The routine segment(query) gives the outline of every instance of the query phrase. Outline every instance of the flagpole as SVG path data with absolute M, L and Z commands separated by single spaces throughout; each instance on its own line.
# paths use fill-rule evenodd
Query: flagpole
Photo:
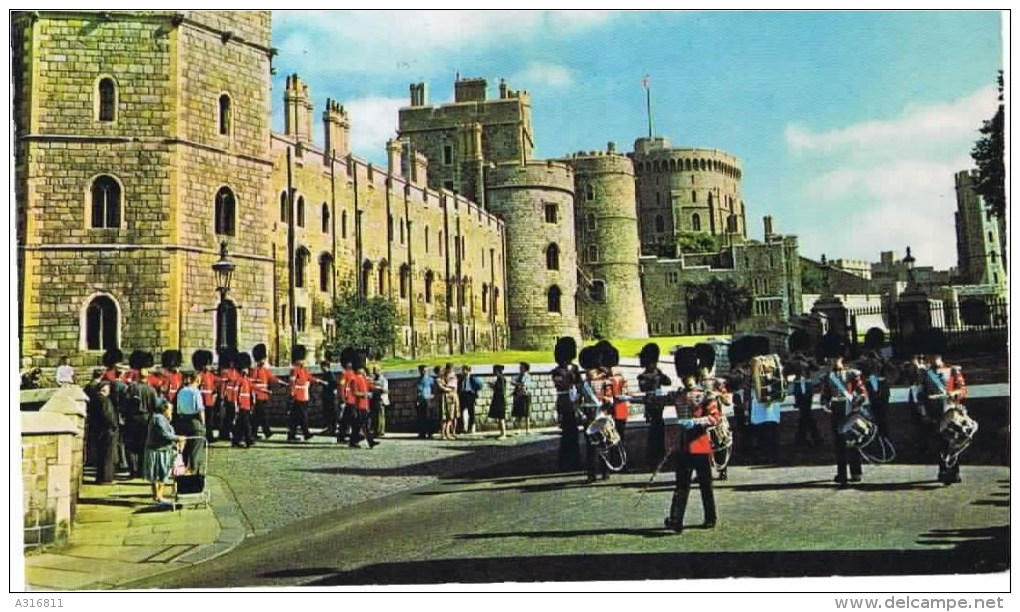
M 653 125 L 650 100 L 650 94 L 649 77 L 646 75 L 643 80 L 643 84 L 646 92 L 646 108 L 648 123 L 648 137 L 653 138 Z

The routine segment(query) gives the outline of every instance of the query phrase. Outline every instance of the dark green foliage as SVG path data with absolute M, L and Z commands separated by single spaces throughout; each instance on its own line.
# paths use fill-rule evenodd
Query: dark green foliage
M 751 314 L 751 293 L 747 288 L 738 286 L 733 280 L 714 278 L 703 284 L 688 283 L 684 284 L 688 318 L 689 322 L 702 318 L 715 332 L 722 333 L 732 331 L 736 323 Z
M 378 359 L 388 354 L 393 347 L 397 322 L 397 313 L 395 304 L 381 297 L 373 297 L 360 300 L 356 294 L 346 294 L 336 299 L 333 308 L 333 316 L 336 327 L 336 336 L 323 347 L 333 355 L 339 355 L 341 350 L 347 346 L 366 350 L 372 359 Z
M 993 118 L 984 122 L 980 132 L 982 136 L 975 144 L 971 154 L 979 173 L 973 189 L 984 198 L 988 213 L 1000 218 L 1004 218 L 1006 205 L 1005 191 L 1004 136 L 1003 75 L 1001 70 L 998 76 L 999 105 Z

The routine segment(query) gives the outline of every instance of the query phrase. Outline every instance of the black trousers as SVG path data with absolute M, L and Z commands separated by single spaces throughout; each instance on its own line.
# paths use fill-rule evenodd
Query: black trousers
M 205 434 L 208 443 L 214 442 L 216 437 L 213 429 L 218 425 L 217 417 L 219 400 L 211 406 L 205 406 L 204 409 L 206 427 Z
M 236 411 L 235 424 L 233 430 L 233 436 L 232 443 L 236 445 L 243 444 L 249 446 L 255 443 L 255 437 L 252 425 L 252 410 L 247 410 L 239 409 Z
M 425 439 L 432 436 L 435 428 L 431 427 L 429 409 L 430 400 L 418 398 L 416 406 L 416 422 L 418 438 Z
M 125 423 L 121 430 L 127 466 L 133 477 L 140 477 L 142 473 L 142 460 L 146 446 L 148 426 L 148 414 L 136 414 L 126 418 Z
M 812 407 L 813 399 L 809 394 L 795 399 L 795 406 L 798 412 L 798 424 L 795 441 L 798 446 L 806 444 L 810 441 L 812 445 L 817 446 L 822 443 L 822 438 L 813 414 Z
M 887 422 L 888 402 L 888 398 L 882 398 L 877 400 L 873 398 L 870 404 L 871 413 L 878 430 L 878 435 L 888 438 L 890 433 Z
M 324 423 L 322 431 L 322 435 L 326 435 L 331 436 L 336 435 L 338 429 L 339 419 L 336 400 L 334 399 L 323 399 L 322 404 Z
M 297 401 L 292 399 L 289 414 L 289 419 L 288 440 L 297 440 L 297 432 L 299 428 L 305 439 L 311 438 L 311 434 L 309 430 L 308 419 L 308 401 Z
M 711 454 L 693 454 L 683 451 L 679 451 L 677 461 L 675 488 L 669 515 L 670 519 L 682 527 L 690 490 L 692 473 L 696 473 L 704 511 L 704 521 L 709 524 L 717 521 L 717 514 L 712 483 L 711 462 Z
M 460 393 L 459 399 L 460 403 L 460 407 L 462 411 L 466 410 L 468 414 L 468 432 L 475 426 L 475 413 L 476 395 L 473 393 Z M 462 414 L 457 415 L 457 420 L 462 420 Z
M 665 455 L 665 430 L 663 416 L 663 406 L 655 404 L 647 404 L 645 407 L 645 416 L 648 423 L 648 427 L 646 451 L 646 461 L 648 465 L 654 469 L 663 459 Z
M 234 427 L 234 423 L 237 411 L 235 402 L 224 400 L 221 403 L 220 422 L 218 432 L 218 439 L 221 441 L 229 441 Z
M 779 423 L 773 422 L 764 422 L 753 426 L 758 443 L 758 447 L 761 451 L 763 455 L 763 461 L 767 464 L 774 464 L 779 462 Z
M 840 480 L 847 480 L 848 466 L 850 478 L 859 478 L 862 473 L 862 461 L 861 456 L 857 449 L 849 449 L 846 444 L 846 437 L 839 433 L 839 428 L 844 422 L 846 418 L 846 408 L 845 403 L 834 403 L 830 406 L 832 413 L 832 431 L 834 443 L 837 473 L 836 478 Z
M 349 435 L 353 440 L 355 432 L 359 425 L 359 412 L 355 405 L 344 403 L 341 408 L 337 417 L 338 421 L 336 432 L 337 441 L 341 442 L 346 441 Z
M 252 427 L 256 432 L 260 430 L 267 440 L 273 434 L 269 424 L 268 411 L 269 399 L 256 399 L 254 404 L 252 418 Z
M 355 409 L 356 414 L 354 423 L 351 431 L 350 446 L 355 447 L 359 444 L 363 436 L 367 441 L 370 447 L 376 445 L 371 426 L 371 414 L 369 410 L 363 410 Z
M 559 469 L 563 471 L 581 470 L 581 458 L 579 442 L 579 435 L 577 414 L 572 410 L 562 412 L 560 419 L 561 436 L 558 459 Z
M 205 451 L 206 439 L 187 439 L 182 451 L 182 457 L 186 466 L 195 474 L 205 474 Z M 208 434 L 205 427 L 198 415 L 178 415 L 173 424 L 176 434 L 192 438 L 203 438 Z
M 601 473 L 604 479 L 608 479 L 610 471 L 605 461 L 601 459 L 597 447 L 591 443 L 587 436 L 585 436 L 586 452 L 587 474 L 589 480 L 595 480 L 597 472 Z

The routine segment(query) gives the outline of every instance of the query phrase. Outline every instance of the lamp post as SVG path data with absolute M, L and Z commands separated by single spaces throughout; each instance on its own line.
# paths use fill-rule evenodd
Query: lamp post
M 907 279 L 908 287 L 915 285 L 914 272 L 914 267 L 916 260 L 911 253 L 911 249 L 908 245 L 906 248 L 906 255 L 903 259 L 902 262 L 906 268 L 907 272 Z
M 219 296 L 217 308 L 217 347 L 223 347 L 234 348 L 237 339 L 230 339 L 228 332 L 229 323 L 228 310 L 228 304 L 226 298 L 235 268 L 235 264 L 228 259 L 227 242 L 223 241 L 220 246 L 220 258 L 212 266 L 216 279 L 216 290 Z

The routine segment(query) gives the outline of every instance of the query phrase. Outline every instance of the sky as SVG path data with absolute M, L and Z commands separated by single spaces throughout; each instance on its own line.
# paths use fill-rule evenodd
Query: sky
M 297 72 L 309 85 L 315 106 L 315 140 L 322 144 L 320 113 L 327 97 L 340 100 L 351 113 L 353 152 L 359 157 L 383 164 L 385 141 L 396 134 L 397 109 L 409 103 L 408 84 L 426 81 L 431 105 L 451 102 L 454 76 L 487 78 L 491 98 L 500 80 L 531 93 L 537 158 L 556 158 L 574 151 L 604 149 L 610 140 L 622 151 L 632 151 L 634 139 L 649 132 L 642 77 L 649 76 L 654 135 L 668 137 L 674 145 L 722 149 L 738 157 L 743 163 L 743 191 L 750 237 L 762 237 L 762 216 L 773 215 L 777 232 L 798 235 L 803 256 L 878 260 L 880 251 L 893 250 L 901 258 L 908 244 L 920 264 L 944 269 L 956 265 L 954 172 L 972 167 L 970 151 L 983 121 L 995 114 L 996 76 L 1003 63 L 1002 21 L 998 12 L 821 12 L 397 11 L 273 11 L 273 45 L 279 49 L 273 86 L 273 129 L 283 131 L 282 95 L 285 76 Z

